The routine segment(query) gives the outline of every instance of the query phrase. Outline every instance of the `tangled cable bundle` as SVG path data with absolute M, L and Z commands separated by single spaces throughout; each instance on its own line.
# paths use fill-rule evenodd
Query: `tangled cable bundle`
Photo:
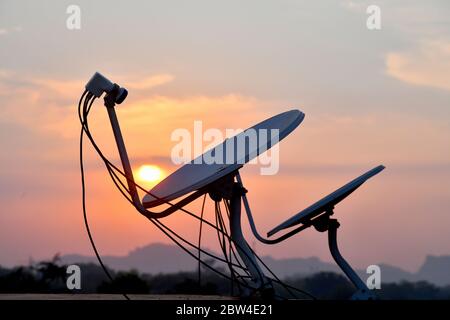
M 239 295 L 246 292 L 256 296 L 258 289 L 251 285 L 249 271 L 236 252 L 239 246 L 231 237 L 225 223 L 224 214 L 230 217 L 230 204 L 227 200 L 215 201 L 215 223 L 204 219 L 206 193 L 203 198 L 200 216 L 183 208 L 176 208 L 180 211 L 198 220 L 200 224 L 198 242 L 197 244 L 190 242 L 158 219 L 144 214 L 148 219 L 152 223 L 178 246 L 198 262 L 198 281 L 200 287 L 201 281 L 201 265 L 230 281 L 231 295 L 234 295 L 235 284 Z M 132 200 L 130 192 L 123 180 L 130 182 L 125 173 L 107 159 L 95 141 L 90 131 L 88 123 L 88 116 L 96 97 L 86 90 L 82 95 L 79 101 L 78 108 L 79 119 L 82 126 L 80 136 L 80 165 L 82 189 L 82 204 L 85 227 L 92 247 L 100 265 L 109 279 L 113 282 L 113 277 L 104 264 L 98 251 L 91 233 L 87 216 L 86 202 L 85 177 L 83 159 L 83 137 L 86 136 L 97 153 L 102 160 L 115 186 L 126 200 L 136 207 Z M 302 290 L 289 285 L 280 280 L 251 248 L 250 249 L 258 261 L 267 271 L 271 276 L 269 277 L 263 274 L 259 274 L 261 280 L 265 279 L 277 284 L 294 299 L 299 298 L 296 292 L 311 299 L 316 299 L 312 295 Z M 201 248 L 203 225 L 216 230 L 223 258 Z M 228 268 L 229 275 L 201 259 L 203 255 L 225 264 Z M 149 192 L 141 186 L 132 181 L 137 188 L 170 206 L 176 206 L 170 202 L 160 198 Z M 280 294 L 274 294 L 278 298 L 284 298 Z M 123 293 L 124 297 L 129 300 L 127 294 Z M 224 213 L 222 211 L 222 207 L 226 208 Z

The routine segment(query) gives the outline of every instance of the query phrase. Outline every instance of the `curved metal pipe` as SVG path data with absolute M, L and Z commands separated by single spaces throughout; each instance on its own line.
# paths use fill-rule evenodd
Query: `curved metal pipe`
M 133 175 L 131 166 L 118 120 L 116 114 L 114 106 L 107 106 L 108 115 L 111 123 L 118 150 L 126 178 L 128 187 L 134 206 L 140 213 L 149 218 L 159 219 L 167 216 L 178 210 L 199 197 L 206 192 L 203 190 L 199 190 L 166 209 L 160 212 L 156 212 L 150 211 L 144 207 L 139 197 Z
M 242 199 L 252 232 L 257 239 L 261 242 L 265 244 L 271 245 L 279 243 L 303 230 L 308 228 L 313 224 L 304 224 L 277 238 L 273 239 L 269 239 L 265 238 L 259 234 L 255 225 L 253 217 L 250 208 L 248 200 L 245 193 L 242 195 Z M 242 186 L 242 180 L 238 171 L 236 177 L 238 183 Z

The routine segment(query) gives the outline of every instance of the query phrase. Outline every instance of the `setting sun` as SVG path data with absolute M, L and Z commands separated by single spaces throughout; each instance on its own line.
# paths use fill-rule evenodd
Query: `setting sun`
M 138 169 L 137 173 L 137 177 L 142 181 L 153 184 L 158 182 L 162 180 L 164 176 L 164 171 L 159 167 L 155 165 L 143 165 Z

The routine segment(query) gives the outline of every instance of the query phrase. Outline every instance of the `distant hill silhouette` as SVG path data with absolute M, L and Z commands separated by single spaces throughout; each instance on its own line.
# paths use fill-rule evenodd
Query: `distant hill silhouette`
M 440 285 L 445 284 L 450 284 L 450 256 L 436 256 L 428 255 L 424 263 L 419 270 L 416 275 L 418 280 L 425 280 L 431 283 Z
M 102 258 L 109 267 L 116 270 L 128 270 L 135 269 L 142 273 L 155 274 L 162 274 L 174 273 L 182 271 L 192 271 L 197 269 L 197 264 L 195 260 L 185 252 L 175 246 L 160 243 L 157 243 L 137 248 L 125 256 L 103 256 Z M 427 256 L 425 261 L 417 273 L 411 273 L 397 267 L 385 264 L 378 264 L 382 271 L 382 282 L 418 281 L 425 280 L 438 286 L 450 285 L 450 256 Z M 320 272 L 327 271 L 340 273 L 339 268 L 333 263 L 324 262 L 316 257 L 302 258 L 298 258 L 276 259 L 270 256 L 265 256 L 261 258 L 279 277 L 283 278 L 295 276 L 308 276 Z M 96 257 L 90 256 L 86 256 L 74 254 L 69 254 L 61 257 L 61 262 L 65 264 L 84 263 L 97 263 Z M 357 270 L 364 280 L 367 277 L 365 270 Z M 202 255 L 203 259 L 207 258 L 206 255 Z M 220 267 L 220 262 L 215 264 Z
M 182 271 L 191 271 L 195 269 L 197 265 L 194 259 L 178 247 L 159 243 L 155 243 L 143 247 L 139 247 L 131 251 L 125 256 L 102 256 L 102 259 L 106 265 L 115 270 L 128 270 L 135 269 L 143 273 L 155 274 L 162 273 L 174 273 Z M 66 264 L 79 263 L 97 263 L 97 259 L 92 256 L 86 256 L 74 254 L 61 256 L 61 262 Z

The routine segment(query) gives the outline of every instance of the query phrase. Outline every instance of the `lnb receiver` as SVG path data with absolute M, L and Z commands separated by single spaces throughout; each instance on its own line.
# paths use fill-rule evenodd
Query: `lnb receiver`
M 128 94 L 128 92 L 125 88 L 121 87 L 115 83 L 112 82 L 108 79 L 98 72 L 96 72 L 85 86 L 86 90 L 98 98 L 104 93 L 106 93 L 105 102 L 107 98 L 111 100 L 111 98 L 113 103 L 120 104 L 124 101 Z

